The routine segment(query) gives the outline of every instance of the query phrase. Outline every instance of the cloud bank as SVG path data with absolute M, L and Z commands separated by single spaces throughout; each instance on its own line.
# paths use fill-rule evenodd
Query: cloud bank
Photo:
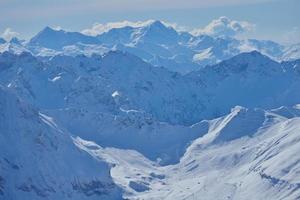
M 149 20 L 145 21 L 140 21 L 134 22 L 130 21 L 112 22 L 103 24 L 101 23 L 96 23 L 90 28 L 85 29 L 80 32 L 87 35 L 95 36 L 101 34 L 110 30 L 114 28 L 120 28 L 128 26 L 131 27 L 137 28 L 146 26 L 154 22 L 156 20 Z M 162 21 L 161 21 L 164 25 L 168 27 L 172 27 L 177 30 L 182 30 L 183 28 L 178 26 L 176 23 L 170 23 Z
M 6 28 L 2 34 L 1 33 L 1 37 L 5 39 L 6 41 L 10 41 L 13 37 L 18 37 L 20 34 L 14 31 L 13 32 L 11 28 Z
M 218 19 L 216 19 L 209 23 L 206 27 L 198 29 L 193 30 L 192 33 L 195 35 L 199 35 L 203 34 L 220 37 L 234 37 L 240 34 L 243 34 L 252 31 L 254 31 L 255 27 L 255 25 L 245 21 L 238 21 L 229 19 L 228 17 L 223 16 Z
M 147 25 L 151 23 L 151 20 L 147 20 L 149 21 L 143 21 L 133 22 L 129 21 L 113 22 L 106 23 L 104 24 L 100 23 L 96 23 L 90 28 L 85 29 L 81 31 L 83 34 L 95 36 L 101 34 L 110 30 L 114 28 L 120 28 L 128 26 L 133 27 L 139 27 Z
M 223 16 L 217 19 L 216 19 L 211 22 L 206 26 L 204 28 L 200 28 L 192 30 L 191 33 L 195 35 L 200 35 L 204 34 L 213 36 L 218 37 L 232 37 L 252 31 L 255 29 L 255 25 L 251 23 L 244 21 L 238 21 L 229 19 L 228 17 Z M 90 28 L 85 29 L 80 32 L 87 35 L 95 36 L 101 34 L 110 30 L 114 28 L 120 28 L 128 26 L 136 28 L 139 27 L 143 27 L 148 25 L 154 22 L 154 20 L 148 20 L 146 21 L 139 21 L 135 22 L 129 21 L 114 22 L 102 24 L 103 23 L 96 23 Z M 163 24 L 168 27 L 171 27 L 178 31 L 188 31 L 188 29 L 180 26 L 175 23 L 171 23 L 162 21 Z

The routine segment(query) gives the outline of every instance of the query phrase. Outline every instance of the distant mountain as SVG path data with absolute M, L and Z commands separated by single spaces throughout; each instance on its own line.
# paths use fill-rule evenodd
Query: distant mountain
M 8 42 L 18 45 L 23 45 L 21 44 L 26 41 L 22 40 L 21 40 L 16 37 L 12 37 L 14 38 L 10 38 L 12 39 Z
M 7 43 L 5 42 L 7 41 L 2 38 L 0 38 L 0 44 L 2 44 Z
M 239 40 L 227 37 L 223 38 L 214 37 L 206 35 L 194 36 L 186 32 L 178 32 L 171 27 L 169 27 L 159 21 L 155 21 L 142 27 L 124 27 L 111 29 L 111 30 L 97 36 L 102 43 L 110 47 L 132 53 L 142 58 L 146 61 L 156 66 L 164 66 L 170 70 L 184 73 L 201 68 L 201 66 L 209 64 L 214 64 L 238 54 L 242 52 L 247 52 L 255 50 L 259 51 L 275 59 L 280 59 L 284 50 L 283 46 L 271 41 L 261 41 L 252 39 L 246 40 Z
M 55 30 L 49 27 L 46 27 L 29 41 L 28 46 L 32 48 L 36 46 L 39 47 L 43 47 L 55 50 L 61 50 L 64 46 L 73 45 L 78 43 L 91 44 L 97 44 L 98 42 L 99 41 L 95 38 L 90 36 L 87 36 L 77 32 L 67 32 L 63 30 Z
M 2 43 L 2 45 L 0 40 L 0 51 L 1 53 L 5 52 L 9 52 L 15 54 L 20 54 L 24 52 L 29 52 L 31 51 L 24 46 L 25 41 L 19 40 L 18 38 L 14 37 L 8 42 L 4 41 L 6 42 Z
M 144 43 L 157 43 L 155 44 L 162 43 L 160 44 L 176 43 L 178 39 L 178 32 L 171 27 L 168 27 L 159 21 L 150 21 L 146 23 L 142 25 L 144 26 L 136 27 L 127 26 L 119 28 L 113 28 L 97 36 L 98 39 L 102 42 L 109 45 L 121 43 L 122 44 L 134 45 L 139 42 Z
M 77 32 L 70 32 L 62 30 L 57 30 L 47 27 L 40 32 L 29 41 L 22 44 L 22 48 L 11 48 L 11 51 L 16 50 L 16 52 L 22 51 L 29 51 L 33 54 L 39 56 L 52 57 L 56 55 L 67 55 L 74 56 L 82 54 L 89 56 L 93 54 L 103 54 L 111 50 L 116 50 L 125 51 L 135 55 L 141 58 L 145 61 L 155 66 L 162 66 L 172 71 L 180 72 L 184 74 L 193 71 L 198 70 L 206 65 L 213 65 L 230 58 L 243 52 L 258 51 L 277 61 L 299 59 L 298 45 L 286 46 L 267 40 L 246 39 L 240 40 L 235 38 L 204 35 L 193 35 L 188 32 L 178 31 L 169 25 L 159 21 L 152 20 L 142 23 L 138 26 L 124 26 L 109 29 L 96 36 L 90 36 Z M 8 49 L 0 45 L 1 52 Z
M 296 44 L 289 46 L 285 48 L 284 54 L 282 56 L 282 60 L 294 60 L 299 59 L 300 55 L 300 44 Z

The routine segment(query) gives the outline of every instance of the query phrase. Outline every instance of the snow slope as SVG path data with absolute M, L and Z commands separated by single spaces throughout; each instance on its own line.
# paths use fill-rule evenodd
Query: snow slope
M 299 59 L 300 51 L 300 44 L 295 44 L 287 47 L 286 48 L 283 55 L 282 56 L 282 60 L 292 60 Z
M 121 191 L 112 180 L 109 172 L 110 166 L 102 161 L 94 159 L 84 152 L 78 149 L 74 144 L 70 134 L 56 125 L 52 118 L 41 113 L 35 108 L 27 104 L 15 96 L 14 92 L 6 89 L 2 85 L 0 88 L 0 153 L 0 199 L 6 200 L 27 199 L 100 199 L 121 199 Z
M 270 108 L 278 107 L 283 105 L 287 105 L 291 106 L 299 101 L 299 90 L 300 88 L 298 67 L 292 61 L 288 64 L 280 64 L 263 55 L 256 51 L 240 54 L 230 59 L 213 66 L 208 66 L 201 70 L 188 74 L 187 76 L 200 84 L 204 85 L 205 89 L 210 97 L 210 104 L 207 109 L 211 112 L 213 111 L 224 114 L 228 112 L 230 108 L 234 107 L 236 105 L 240 105 L 253 108 L 255 107 Z
M 228 113 L 233 106 L 240 105 L 251 108 L 258 107 L 271 109 L 285 105 L 290 106 L 298 103 L 300 98 L 299 90 L 300 84 L 298 65 L 294 65 L 289 62 L 280 64 L 257 52 L 244 53 L 213 66 L 208 66 L 198 71 L 185 75 L 181 75 L 162 68 L 153 67 L 137 57 L 127 53 L 116 51 L 100 56 L 95 55 L 90 57 L 82 56 L 73 57 L 67 56 L 57 56 L 45 61 L 28 54 L 15 55 L 8 53 L 1 54 L 0 61 L 2 66 L 1 83 L 17 90 L 22 97 L 43 109 L 84 108 L 91 111 L 102 112 L 108 112 L 116 115 L 128 110 L 135 110 L 145 112 L 149 114 L 159 121 L 167 122 L 173 124 L 191 125 L 203 119 L 211 119 Z
M 133 149 L 141 153 L 150 159 L 162 165 L 177 163 L 183 154 L 188 144 L 195 139 L 207 132 L 208 124 L 204 122 L 198 124 L 194 126 L 188 126 L 176 125 L 160 122 L 148 115 L 142 112 L 134 111 L 127 111 L 127 113 L 116 115 L 100 112 L 95 112 L 85 109 L 79 109 L 73 108 L 69 109 L 52 110 L 46 111 L 48 115 L 52 116 L 71 132 L 84 139 L 95 142 L 103 147 L 112 147 L 124 149 Z
M 0 54 L 0 165 L 0 199 L 122 199 L 196 199 L 200 197 L 206 199 L 299 199 L 299 128 L 300 76 L 299 60 L 278 62 L 256 51 L 240 54 L 214 65 L 206 66 L 185 75 L 170 71 L 163 67 L 156 67 L 138 57 L 127 52 L 117 51 L 110 51 L 101 55 L 76 55 L 76 48 L 71 56 L 58 53 L 49 57 L 35 56 L 28 52 L 5 51 Z M 158 22 L 137 28 L 142 32 L 136 33 L 136 44 L 150 43 L 163 32 L 167 32 L 175 40 L 183 42 L 187 41 L 171 29 Z M 3 45 L 17 47 L 24 42 L 14 40 Z M 36 52 L 49 51 L 44 47 L 37 47 Z M 65 31 L 59 31 L 63 36 L 73 40 Z M 197 58 L 210 56 L 209 50 Z M 165 46 L 171 43 L 159 41 Z M 151 47 L 155 53 L 158 46 Z M 83 50 L 88 45 L 81 43 Z M 90 49 L 95 50 L 92 43 Z M 104 51 L 111 48 L 106 46 Z
M 62 47 L 75 44 L 77 43 L 94 44 L 98 42 L 96 38 L 84 35 L 80 33 L 76 32 L 67 32 L 63 30 L 55 30 L 47 26 L 35 36 L 31 38 L 27 45 L 30 47 L 37 46 L 43 47 L 56 50 L 60 50 Z
M 300 195 L 299 158 L 298 153 L 300 149 L 299 145 L 300 117 L 287 118 L 269 111 L 247 109 L 242 107 L 235 107 L 229 115 L 209 121 L 209 129 L 205 135 L 196 140 L 191 144 L 178 164 L 162 167 L 145 158 L 140 154 L 134 151 L 127 151 L 110 148 L 103 149 L 93 142 L 88 142 L 76 137 L 77 145 L 92 155 L 103 159 L 114 164 L 112 171 L 113 180 L 127 191 L 124 196 L 129 199 L 200 199 L 245 199 L 298 199 Z

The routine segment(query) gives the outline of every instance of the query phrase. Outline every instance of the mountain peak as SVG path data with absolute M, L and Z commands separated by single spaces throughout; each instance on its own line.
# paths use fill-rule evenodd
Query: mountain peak
M 21 42 L 17 37 L 13 37 L 10 41 L 10 43 L 17 44 L 21 44 Z
M 47 26 L 41 31 L 52 31 L 53 29 L 51 27 Z
M 258 56 L 262 56 L 267 57 L 258 51 L 256 50 L 252 50 L 254 51 L 246 52 L 247 55 L 247 53 L 253 56 L 260 57 Z
M 269 73 L 279 71 L 277 70 L 282 70 L 279 63 L 264 55 L 257 51 L 253 51 L 249 52 L 245 52 L 237 55 L 227 60 L 223 61 L 216 65 L 212 66 L 212 68 L 217 69 L 221 69 L 221 68 L 229 72 L 236 73 L 238 73 L 246 71 L 264 71 L 265 73 Z M 206 66 L 207 69 L 211 68 L 210 66 Z
M 155 30 L 158 31 L 156 30 L 164 31 L 168 31 L 177 32 L 170 26 L 169 26 L 163 22 L 159 20 L 152 20 L 148 25 L 147 27 L 151 30 Z
M 73 45 L 78 43 L 89 44 L 95 44 L 99 43 L 98 39 L 94 37 L 90 36 L 84 35 L 78 32 L 68 32 L 60 29 L 60 30 L 55 29 L 51 28 L 47 26 L 29 41 L 29 46 L 35 46 L 35 45 L 47 48 L 58 50 L 62 49 L 64 46 Z
M 151 26 L 158 27 L 167 27 L 159 20 L 153 20 L 149 25 Z
M 66 31 L 61 30 L 57 30 L 52 28 L 48 26 L 45 27 L 45 28 L 40 31 L 37 35 L 49 35 L 54 34 L 59 32 L 63 32 L 62 33 Z
M 62 30 L 57 30 L 48 26 L 47 26 L 41 31 L 44 32 L 65 32 Z
M 232 62 L 234 61 L 238 63 L 248 63 L 253 61 L 257 61 L 272 62 L 276 63 L 276 62 L 272 60 L 272 59 L 256 50 L 253 51 L 247 52 L 245 52 L 241 53 L 235 56 L 228 60 L 222 61 L 224 62 L 228 62 L 228 61 Z
M 4 39 L 0 37 L 0 44 L 2 44 L 6 43 L 6 39 L 5 41 Z
M 102 56 L 103 62 L 104 63 L 108 63 L 108 66 L 113 64 L 116 67 L 125 68 L 126 64 L 128 64 L 128 66 L 136 64 L 134 65 L 139 66 L 149 66 L 148 64 L 138 57 L 125 51 L 116 50 L 114 51 L 110 51 L 106 53 Z
M 35 43 L 39 40 L 44 38 L 45 39 L 49 38 L 50 37 L 57 37 L 59 33 L 59 32 L 63 32 L 62 31 L 58 31 L 48 26 L 47 26 L 43 29 L 35 36 L 30 40 L 30 43 Z
M 166 43 L 172 43 L 178 39 L 178 34 L 176 30 L 169 26 L 167 26 L 162 22 L 158 20 L 155 20 L 152 22 L 147 26 L 146 25 L 144 35 L 143 37 L 144 41 L 153 42 L 153 41 L 165 44 Z

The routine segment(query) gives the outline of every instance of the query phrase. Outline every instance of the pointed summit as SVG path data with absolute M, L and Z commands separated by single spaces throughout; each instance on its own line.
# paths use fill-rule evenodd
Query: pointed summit
M 233 60 L 237 61 L 239 60 L 243 62 L 248 62 L 252 61 L 257 60 L 268 62 L 273 62 L 277 63 L 276 62 L 272 60 L 272 59 L 267 56 L 256 50 L 254 50 L 249 52 L 244 52 L 235 56 L 230 59 L 228 59 L 233 61 Z M 225 60 L 224 62 L 226 62 Z
M 167 44 L 172 43 L 177 41 L 179 35 L 176 30 L 174 30 L 171 26 L 167 26 L 162 22 L 158 20 L 152 21 L 149 25 L 144 28 L 144 31 L 143 40 L 147 42 L 158 42 L 163 44 Z
M 232 72 L 238 72 L 236 73 L 243 71 L 264 71 L 268 73 L 274 72 L 278 70 L 282 70 L 279 63 L 275 61 L 255 50 L 250 52 L 245 52 L 237 55 L 216 65 L 217 68 L 223 68 L 228 70 Z
M 149 26 L 153 27 L 162 28 L 168 28 L 159 20 L 153 20 L 153 21 L 149 23 Z
M 59 40 L 59 38 L 64 37 L 64 33 L 62 32 L 57 31 L 53 29 L 48 26 L 47 26 L 42 30 L 35 36 L 30 40 L 29 44 L 33 46 L 35 45 L 40 46 L 42 46 L 48 48 L 56 48 L 55 41 L 56 39 Z
M 21 42 L 23 42 L 16 37 L 13 37 L 10 41 L 10 43 L 14 44 L 21 45 Z
M 6 39 L 5 41 L 4 39 L 0 37 L 0 44 L 2 44 L 6 43 Z
M 61 33 L 65 32 L 61 30 L 59 31 L 54 29 L 48 26 L 47 26 L 37 34 L 34 38 L 37 37 L 47 37 L 45 36 L 50 37 L 53 35 L 58 34 L 58 32 L 63 32 Z
M 149 27 L 147 28 L 154 31 L 165 31 L 165 32 L 169 31 L 176 32 L 172 27 L 167 25 L 159 20 L 151 20 L 151 22 L 145 27 Z
M 58 31 L 54 29 L 48 26 L 47 26 L 40 32 L 53 32 Z

